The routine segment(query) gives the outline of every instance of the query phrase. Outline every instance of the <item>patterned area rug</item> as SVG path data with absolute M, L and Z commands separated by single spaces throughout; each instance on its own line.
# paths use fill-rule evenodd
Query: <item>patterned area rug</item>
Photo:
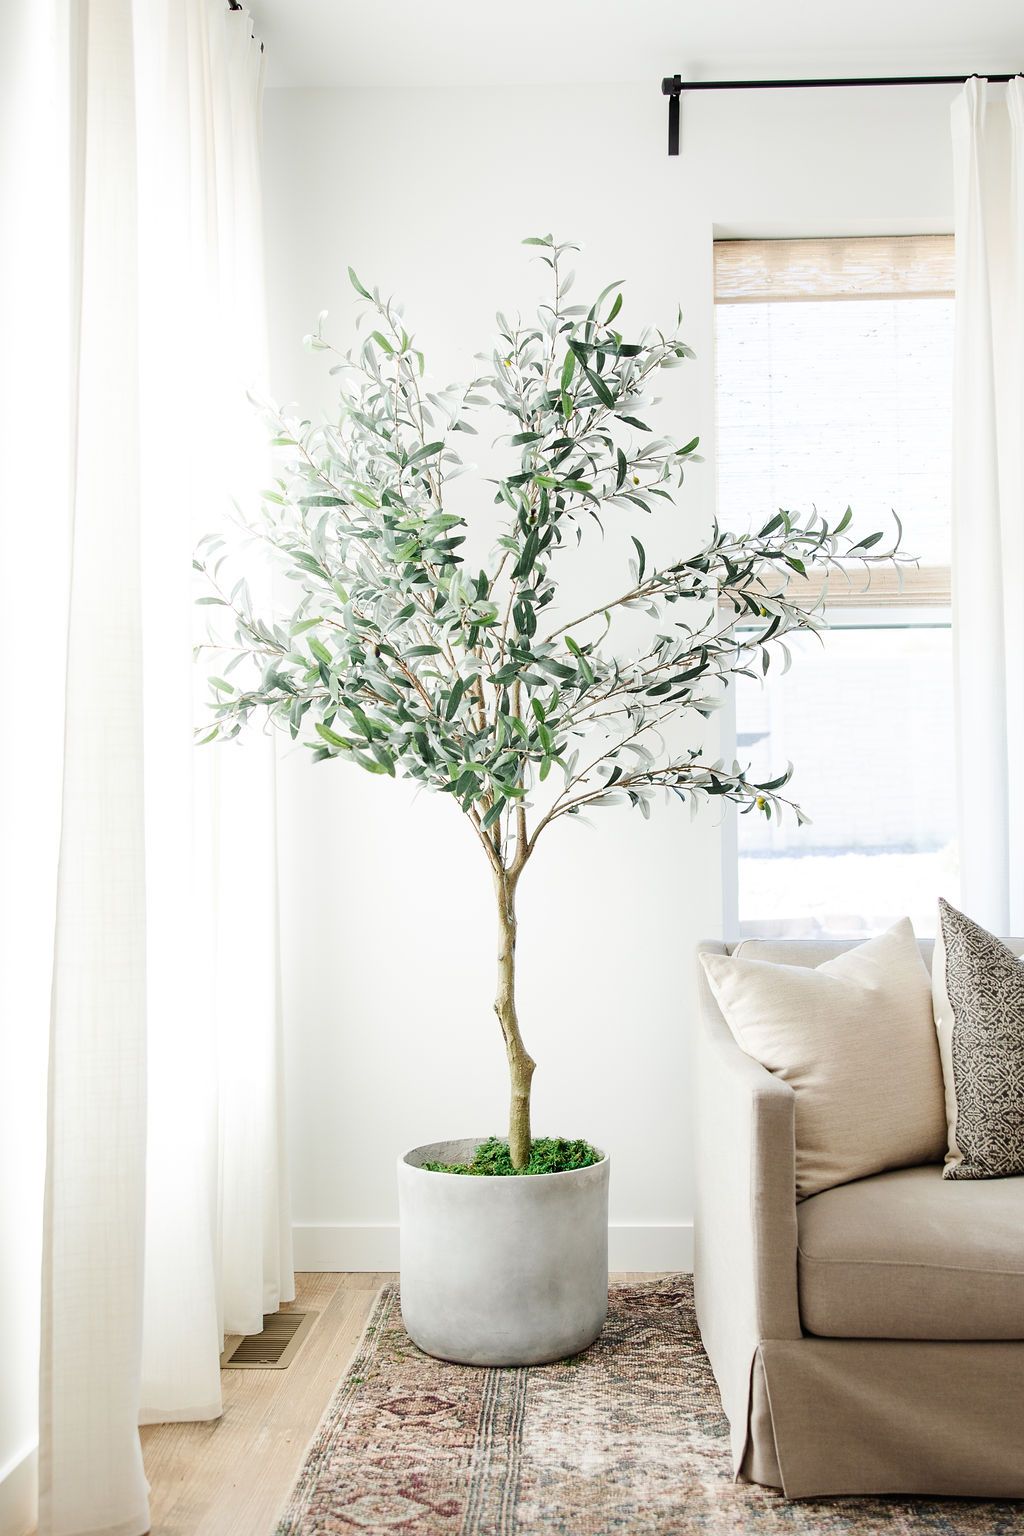
M 606 1330 L 593 1349 L 563 1363 L 525 1369 L 487 1369 L 449 1365 L 426 1356 L 411 1343 L 402 1326 L 397 1287 L 387 1286 L 377 1300 L 362 1344 L 319 1427 L 276 1536 L 636 1536 L 683 1536 L 734 1533 L 874 1536 L 883 1531 L 899 1536 L 1024 1533 L 1024 1504 L 960 1500 L 852 1499 L 789 1502 L 767 1489 L 732 1482 L 727 1429 L 713 1377 L 696 1328 L 690 1276 L 612 1288 Z

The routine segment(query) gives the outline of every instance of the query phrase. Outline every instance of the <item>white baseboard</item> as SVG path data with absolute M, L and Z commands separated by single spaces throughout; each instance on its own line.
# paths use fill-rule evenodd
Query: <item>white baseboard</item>
M 293 1229 L 295 1269 L 302 1272 L 375 1271 L 395 1271 L 399 1265 L 398 1226 L 393 1224 L 337 1224 L 296 1225 Z M 662 1272 L 693 1270 L 693 1223 L 640 1225 L 612 1224 L 609 1231 L 609 1263 L 612 1271 Z
M 35 1528 L 37 1516 L 37 1448 L 33 1445 L 0 1469 L 0 1536 L 25 1536 Z
M 398 1227 L 396 1223 L 363 1225 L 349 1224 L 297 1225 L 293 1227 L 294 1266 L 297 1271 L 310 1272 L 357 1271 L 394 1271 L 398 1269 L 399 1256 Z

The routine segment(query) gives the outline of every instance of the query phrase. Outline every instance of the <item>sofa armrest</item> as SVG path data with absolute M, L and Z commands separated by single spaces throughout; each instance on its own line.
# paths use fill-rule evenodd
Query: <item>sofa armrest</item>
M 797 1283 L 797 1232 L 795 1186 L 795 1096 L 792 1089 L 740 1049 L 723 1018 L 698 960 L 700 1009 L 696 1077 L 697 1115 L 696 1160 L 695 1290 L 698 1321 L 732 1427 L 737 1467 L 745 1441 L 751 1367 L 758 1345 L 765 1339 L 797 1339 L 801 1337 Z M 704 952 L 725 953 L 724 945 L 701 945 Z

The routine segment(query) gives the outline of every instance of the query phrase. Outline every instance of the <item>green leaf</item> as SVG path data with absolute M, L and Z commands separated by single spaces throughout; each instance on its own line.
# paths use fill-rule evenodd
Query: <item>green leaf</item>
M 623 299 L 622 293 L 618 292 L 605 323 L 608 325 L 615 319 L 622 307 Z
M 347 749 L 347 743 L 322 722 L 318 720 L 315 724 L 315 728 L 320 737 L 321 737 L 331 745 L 343 749 Z
M 605 381 L 595 372 L 587 366 L 584 370 L 588 381 L 601 402 L 608 408 L 614 408 L 615 398 Z
M 370 300 L 371 295 L 361 283 L 358 278 L 353 268 L 349 265 L 348 270 L 348 277 L 354 289 L 365 299 Z
M 525 634 L 529 640 L 537 633 L 537 615 L 532 603 L 520 598 L 513 608 L 513 621 L 519 634 Z M 530 673 L 524 673 L 524 682 L 533 682 L 533 678 Z
M 445 713 L 445 720 L 452 720 L 456 714 L 466 687 L 465 683 L 461 677 L 456 680 L 450 692 Z
M 373 728 L 368 718 L 363 710 L 357 705 L 353 703 L 349 707 L 350 712 L 358 728 L 368 741 L 372 739 L 374 734 Z
M 389 772 L 388 767 L 372 758 L 368 757 L 363 753 L 355 752 L 355 758 L 359 765 L 367 771 L 376 774 L 385 774 Z
M 419 461 L 425 458 L 433 456 L 442 451 L 444 447 L 442 440 L 424 445 L 409 456 L 407 463 L 410 466 Z
M 525 542 L 519 559 L 512 573 L 513 579 L 519 580 L 528 575 L 533 566 L 539 551 L 539 535 L 537 529 L 532 529 Z
M 859 551 L 865 551 L 873 547 L 879 543 L 883 537 L 883 532 L 875 532 L 867 536 L 851 546 L 848 553 L 853 554 Z
M 379 330 L 375 330 L 370 333 L 372 338 L 387 355 L 394 355 L 394 347 Z
M 320 640 L 315 637 L 310 637 L 307 643 L 310 651 L 317 659 L 327 665 L 331 665 L 333 659 L 330 653 Z
M 507 664 L 489 676 L 488 681 L 499 687 L 507 687 L 510 683 L 514 682 L 519 675 L 519 668 L 513 664 Z
M 605 298 L 617 288 L 621 286 L 623 280 L 619 279 L 607 284 L 600 292 L 590 312 L 591 317 L 596 316 L 599 309 Z
M 642 584 L 646 568 L 646 555 L 644 547 L 640 541 L 636 536 L 631 536 L 634 545 L 637 551 L 639 563 L 639 567 L 638 584 Z

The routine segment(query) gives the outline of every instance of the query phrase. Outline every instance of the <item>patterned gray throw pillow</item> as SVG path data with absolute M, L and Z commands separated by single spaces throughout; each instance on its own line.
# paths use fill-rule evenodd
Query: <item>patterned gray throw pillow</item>
M 944 1177 L 952 1179 L 978 1179 L 1024 1174 L 1024 966 L 1006 945 L 945 901 L 939 900 L 939 926 L 932 969 L 933 1001 L 944 1079 L 948 1140 Z

